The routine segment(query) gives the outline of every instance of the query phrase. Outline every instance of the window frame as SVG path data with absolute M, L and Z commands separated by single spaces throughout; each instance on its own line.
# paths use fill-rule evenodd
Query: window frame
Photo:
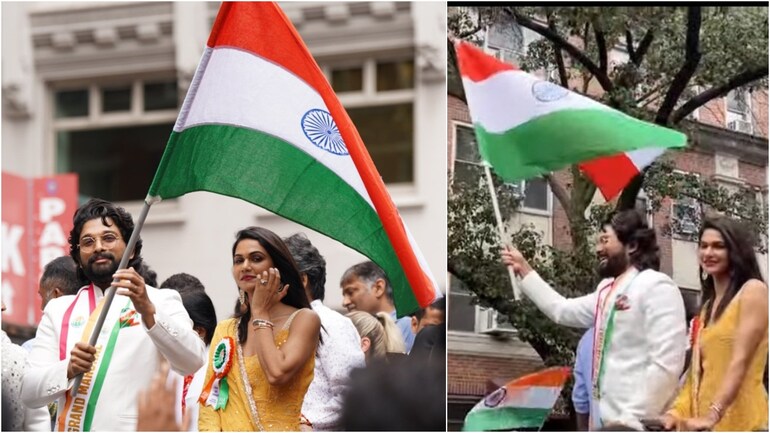
M 697 226 L 698 222 L 702 222 L 703 214 L 703 209 L 701 204 L 694 199 L 690 198 L 687 200 L 692 200 L 693 204 L 681 203 L 681 200 L 671 200 L 670 218 L 673 221 L 677 219 L 676 210 L 676 206 L 685 206 L 694 208 L 701 221 L 696 221 L 696 229 L 692 232 L 685 232 L 672 229 L 671 235 L 678 240 L 692 241 L 698 232 Z M 695 176 L 699 179 L 702 177 L 700 173 L 691 172 L 675 169 L 673 173 L 684 174 L 691 174 Z
M 515 187 L 519 192 L 515 193 L 521 196 L 521 203 L 516 212 L 524 214 L 548 217 L 552 217 L 553 213 L 553 194 L 550 186 L 544 178 L 543 180 L 546 186 L 546 209 L 541 209 L 529 207 L 524 205 L 524 193 L 526 190 L 526 185 L 530 180 L 524 180 L 513 183 L 506 182 L 506 184 Z M 455 169 L 455 164 L 459 161 L 464 164 L 474 165 L 483 169 L 485 164 L 478 162 L 470 161 L 457 158 L 458 142 L 457 143 L 458 136 L 457 131 L 459 127 L 464 127 L 473 130 L 473 125 L 463 121 L 457 120 L 452 120 L 452 138 L 453 142 L 450 172 L 454 177 Z M 486 179 L 483 180 L 486 184 Z
M 393 53 L 385 55 L 370 54 L 356 58 L 347 58 L 343 60 L 319 60 L 319 67 L 331 86 L 332 80 L 332 73 L 333 69 L 348 68 L 360 66 L 362 70 L 362 89 L 358 91 L 349 91 L 337 93 L 338 99 L 346 110 L 360 108 L 390 106 L 404 104 L 411 104 L 413 125 L 411 134 L 412 150 L 412 165 L 413 169 L 411 182 L 390 182 L 386 183 L 387 188 L 396 190 L 414 187 L 417 183 L 417 118 L 417 107 L 418 67 L 416 59 L 416 52 L 412 46 L 407 49 L 401 49 Z M 412 87 L 405 89 L 377 91 L 377 62 L 413 61 L 414 71 Z
M 48 105 L 45 110 L 47 121 L 47 147 L 49 151 L 44 162 L 50 172 L 57 173 L 57 136 L 59 132 L 67 132 L 155 125 L 167 123 L 174 124 L 178 117 L 182 102 L 180 99 L 177 108 L 171 109 L 144 111 L 143 84 L 161 81 L 177 82 L 177 75 L 172 72 L 159 72 L 129 77 L 115 77 L 69 80 L 46 83 L 46 97 Z M 88 112 L 87 116 L 56 118 L 56 92 L 68 90 L 88 90 Z M 102 89 L 118 87 L 119 86 L 131 86 L 131 99 L 129 111 L 102 112 Z M 178 197 L 158 203 L 155 207 L 166 208 L 162 211 L 168 214 L 168 221 L 176 222 L 180 220 Z M 145 197 L 134 200 L 123 200 L 114 202 L 127 209 L 139 209 Z

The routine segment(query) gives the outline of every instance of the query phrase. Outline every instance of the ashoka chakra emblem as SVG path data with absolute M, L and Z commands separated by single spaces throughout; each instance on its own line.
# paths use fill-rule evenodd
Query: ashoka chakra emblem
M 348 153 L 338 128 L 329 112 L 319 109 L 311 109 L 303 115 L 301 122 L 302 129 L 307 138 L 316 146 L 324 150 L 337 155 L 347 155 Z
M 491 394 L 487 396 L 484 400 L 484 405 L 487 407 L 493 408 L 497 406 L 502 403 L 505 398 L 507 393 L 506 388 L 502 387 L 497 390 Z
M 556 84 L 544 81 L 539 81 L 532 85 L 532 95 L 538 100 L 542 102 L 552 102 L 565 97 L 569 94 L 569 90 Z

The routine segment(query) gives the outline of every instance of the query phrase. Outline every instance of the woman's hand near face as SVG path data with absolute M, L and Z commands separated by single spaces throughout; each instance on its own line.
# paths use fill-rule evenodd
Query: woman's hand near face
M 288 285 L 281 282 L 280 274 L 277 268 L 271 268 L 257 275 L 258 279 L 256 282 L 254 291 L 251 297 L 251 312 L 252 318 L 269 319 L 269 312 L 271 308 L 281 301 L 281 300 L 288 292 Z

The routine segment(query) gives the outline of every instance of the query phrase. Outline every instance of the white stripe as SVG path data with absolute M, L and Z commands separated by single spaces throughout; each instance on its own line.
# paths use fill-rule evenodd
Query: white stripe
M 194 126 L 206 124 L 222 124 L 258 130 L 282 139 L 308 154 L 330 169 L 353 188 L 373 207 L 360 176 L 349 155 L 337 155 L 315 146 L 304 134 L 301 123 L 303 115 L 311 109 L 320 109 L 329 111 L 319 94 L 306 83 L 285 69 L 254 54 L 231 48 L 207 48 L 202 61 L 208 60 L 200 76 L 194 96 L 186 100 L 174 130 L 179 132 Z
M 520 391 L 516 390 L 521 393 L 517 395 L 512 399 L 512 395 L 507 395 L 504 402 L 498 406 L 491 408 L 486 406 L 484 400 L 480 401 L 474 408 L 474 410 L 484 409 L 491 410 L 507 407 L 512 407 L 534 409 L 551 409 L 555 403 L 561 391 L 561 387 L 532 386 Z
M 479 82 L 474 82 L 466 78 L 462 79 L 473 123 L 482 125 L 487 132 L 502 133 L 530 120 L 553 112 L 565 109 L 599 109 L 611 111 L 615 111 L 608 107 L 580 94 L 561 88 L 557 89 L 566 92 L 566 96 L 551 102 L 544 102 L 533 97 L 533 86 L 537 83 L 546 83 L 542 80 L 522 71 L 506 71 Z
M 665 152 L 666 149 L 660 148 L 645 148 L 625 153 L 626 155 L 637 168 L 640 172 L 654 161 Z
M 174 129 L 177 133 L 196 125 L 209 124 L 223 124 L 259 130 L 284 140 L 310 155 L 343 179 L 375 210 L 360 176 L 350 156 L 333 154 L 314 145 L 305 135 L 301 126 L 301 119 L 308 110 L 317 109 L 329 110 L 316 90 L 284 68 L 253 54 L 236 49 L 221 47 L 213 49 L 207 46 Z M 441 292 L 420 249 L 404 224 L 409 242 L 423 271 L 431 280 L 438 297 Z

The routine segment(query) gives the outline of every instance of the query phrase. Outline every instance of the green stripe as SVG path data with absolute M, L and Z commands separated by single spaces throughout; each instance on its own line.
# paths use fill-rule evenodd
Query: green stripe
M 93 388 L 87 404 L 83 427 L 83 431 L 91 431 L 91 425 L 95 410 L 103 384 L 104 378 L 108 369 L 114 350 L 116 342 L 121 326 L 119 317 L 114 326 L 111 333 L 100 364 L 99 370 L 93 384 Z M 122 311 L 132 304 L 130 299 L 119 315 L 123 315 Z
M 410 314 L 420 308 L 376 211 L 350 185 L 323 164 L 286 141 L 258 131 L 225 125 L 204 125 L 187 129 L 181 133 L 172 133 L 148 195 L 169 199 L 195 191 L 206 191 L 242 199 L 331 237 L 368 257 L 386 271 L 394 291 L 394 300 L 399 316 Z
M 503 408 L 473 410 L 466 415 L 463 431 L 481 431 L 508 430 L 526 428 L 532 428 L 539 429 L 544 423 L 553 409 L 518 408 L 516 407 L 501 407 Z
M 554 112 L 531 120 L 503 133 L 493 133 L 486 131 L 481 124 L 475 124 L 481 157 L 493 166 L 496 173 L 507 181 L 514 181 L 533 177 L 557 170 L 569 165 L 623 152 L 653 147 L 663 148 L 686 147 L 687 137 L 680 132 L 638 120 L 619 112 L 604 110 L 579 110 L 573 109 Z

